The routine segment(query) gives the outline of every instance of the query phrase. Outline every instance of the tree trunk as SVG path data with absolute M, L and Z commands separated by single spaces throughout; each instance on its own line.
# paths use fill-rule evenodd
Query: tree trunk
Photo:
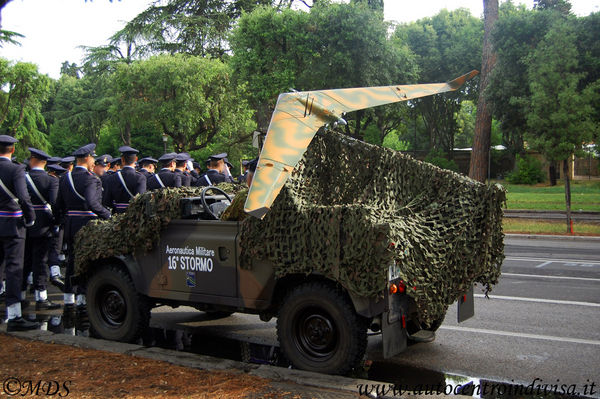
M 567 224 L 567 233 L 571 233 L 571 195 L 570 184 L 569 165 L 569 158 L 563 161 L 563 170 L 565 186 L 565 193 Z
M 553 163 L 551 163 L 549 167 L 549 171 L 550 185 L 552 186 L 556 186 L 557 184 L 557 174 L 556 165 Z
M 469 177 L 481 182 L 485 182 L 488 173 L 491 138 L 491 127 L 492 121 L 491 108 L 485 98 L 485 92 L 489 82 L 491 72 L 495 65 L 496 61 L 496 56 L 493 50 L 491 40 L 491 32 L 494 25 L 498 18 L 498 0 L 484 0 L 484 36 L 482 60 L 482 69 L 480 77 L 479 95 L 473 145 L 470 162 Z
M 124 145 L 129 146 L 131 145 L 131 125 L 130 121 L 126 121 L 125 126 L 124 136 L 123 139 Z

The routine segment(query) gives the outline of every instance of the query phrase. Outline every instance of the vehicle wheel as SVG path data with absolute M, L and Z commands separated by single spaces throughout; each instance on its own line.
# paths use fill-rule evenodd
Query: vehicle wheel
M 329 374 L 345 374 L 360 364 L 366 349 L 367 341 L 367 320 L 356 313 L 353 307 L 340 290 L 320 282 L 310 282 L 297 287 L 290 292 L 286 297 L 278 315 L 277 326 L 278 337 L 282 351 L 295 368 Z
M 121 268 L 112 265 L 103 268 L 96 273 L 88 280 L 87 289 L 88 312 L 91 332 L 94 336 L 104 339 L 125 342 L 132 342 L 138 339 L 149 324 L 150 314 L 150 307 L 148 299 L 144 296 L 137 293 L 129 274 Z

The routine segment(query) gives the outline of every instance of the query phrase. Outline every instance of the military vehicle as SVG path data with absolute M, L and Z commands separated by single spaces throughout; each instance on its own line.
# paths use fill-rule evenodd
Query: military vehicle
M 226 315 L 236 312 L 258 314 L 265 322 L 277 316 L 277 332 L 282 352 L 296 368 L 331 374 L 343 374 L 360 364 L 366 349 L 368 329 L 381 332 L 384 356 L 391 357 L 406 349 L 408 340 L 431 341 L 444 318 L 448 305 L 458 300 L 459 322 L 473 316 L 473 283 L 479 282 L 488 288 L 497 281 L 502 258 L 501 207 L 503 191 L 417 161 L 391 150 L 368 145 L 334 133 L 315 133 L 324 124 L 344 123 L 343 112 L 455 90 L 477 73 L 472 72 L 447 83 L 285 93 L 278 100 L 245 205 L 249 217 L 242 222 L 219 220 L 219 214 L 232 198 L 220 188 L 155 190 L 133 198 L 126 213 L 110 221 L 96 221 L 82 229 L 75 247 L 78 279 L 87 286 L 88 312 L 92 333 L 99 338 L 128 342 L 137 340 L 149 323 L 152 307 L 189 305 L 203 311 Z

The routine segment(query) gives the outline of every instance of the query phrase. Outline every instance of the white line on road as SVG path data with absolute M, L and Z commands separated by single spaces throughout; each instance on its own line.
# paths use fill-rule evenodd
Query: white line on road
M 580 277 L 560 276 L 540 275 L 530 274 L 508 273 L 502 273 L 502 276 L 513 277 L 521 277 L 544 278 L 550 279 L 567 280 L 577 280 L 581 281 L 600 282 L 600 278 L 586 278 Z
M 572 338 L 541 335 L 504 331 L 500 331 L 483 329 L 442 325 L 440 329 L 487 334 L 503 336 L 518 337 L 552 341 L 567 342 L 572 343 L 593 345 L 600 346 L 600 341 L 596 340 L 591 340 Z
M 566 305 L 586 306 L 591 307 L 600 307 L 600 303 L 581 302 L 575 301 L 560 300 L 544 299 L 538 298 L 516 297 L 490 295 L 489 298 L 492 299 L 507 300 L 520 301 L 531 302 L 546 303 Z M 474 294 L 474 297 L 479 298 L 485 298 L 485 295 L 479 294 Z
M 548 261 L 544 262 L 536 266 L 536 268 L 541 268 L 554 262 L 552 261 Z
M 584 260 L 562 259 L 540 258 L 518 257 L 505 257 L 505 260 L 514 261 L 540 262 L 547 262 L 576 263 L 587 264 L 600 265 L 600 261 L 590 260 Z

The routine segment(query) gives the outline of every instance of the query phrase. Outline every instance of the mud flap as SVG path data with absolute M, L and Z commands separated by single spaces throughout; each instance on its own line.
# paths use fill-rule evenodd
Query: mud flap
M 461 295 L 458 299 L 458 307 L 457 318 L 459 323 L 464 321 L 474 316 L 474 297 L 473 292 L 474 290 L 472 286 L 465 294 Z
M 382 331 L 383 353 L 384 358 L 390 358 L 400 353 L 406 349 L 407 345 L 407 334 L 402 318 L 408 308 L 408 301 L 406 295 L 393 295 L 388 299 L 389 303 L 389 309 L 382 314 Z

